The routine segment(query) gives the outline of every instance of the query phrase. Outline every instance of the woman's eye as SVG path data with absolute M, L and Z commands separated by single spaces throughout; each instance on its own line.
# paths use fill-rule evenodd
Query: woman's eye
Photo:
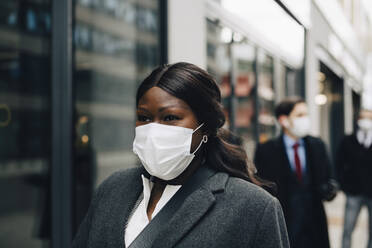
M 164 117 L 164 121 L 171 121 L 177 120 L 181 119 L 177 116 L 173 115 L 168 115 Z
M 138 115 L 137 118 L 138 121 L 142 122 L 146 122 L 150 121 L 150 118 L 144 115 Z

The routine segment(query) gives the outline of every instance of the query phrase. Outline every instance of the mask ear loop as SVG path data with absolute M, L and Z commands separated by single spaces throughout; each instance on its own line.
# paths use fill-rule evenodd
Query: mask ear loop
M 193 129 L 193 133 L 194 133 L 204 125 L 204 123 L 202 123 L 202 124 L 198 126 L 194 131 Z
M 207 135 L 203 135 L 203 137 L 199 145 L 198 146 L 192 154 L 194 155 L 199 149 L 203 143 L 207 143 L 208 141 L 208 136 Z
M 207 143 L 208 139 L 208 136 L 207 135 L 203 135 L 203 137 L 200 143 L 193 153 L 192 152 L 193 156 L 199 149 L 203 143 Z M 194 133 L 204 125 L 204 123 L 203 123 L 197 127 L 193 132 Z

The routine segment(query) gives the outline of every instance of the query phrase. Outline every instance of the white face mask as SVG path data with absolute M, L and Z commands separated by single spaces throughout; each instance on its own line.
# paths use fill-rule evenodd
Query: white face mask
M 363 119 L 359 119 L 357 123 L 360 129 L 364 131 L 367 131 L 372 130 L 372 120 L 367 118 L 361 118 Z
M 300 117 L 292 118 L 292 126 L 288 123 L 286 126 L 288 129 L 290 133 L 299 138 L 302 138 L 309 134 L 310 126 L 310 120 L 308 116 L 303 116 L 305 117 Z
M 207 135 L 203 135 L 203 139 L 193 153 L 190 152 L 192 137 L 193 133 L 200 128 L 203 124 L 194 130 L 187 128 L 176 126 L 165 125 L 156 123 L 151 123 L 145 125 L 139 126 L 135 128 L 135 138 L 133 144 L 133 152 L 138 156 L 147 172 L 151 175 L 164 180 L 172 180 L 181 174 L 189 165 L 195 156 L 195 154 L 202 144 L 208 141 Z

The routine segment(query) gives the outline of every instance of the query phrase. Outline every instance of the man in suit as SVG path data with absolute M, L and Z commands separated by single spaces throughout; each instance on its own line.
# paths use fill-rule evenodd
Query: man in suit
M 325 248 L 329 248 L 329 242 L 327 224 L 324 208 L 322 204 L 322 200 L 327 199 L 333 199 L 336 193 L 335 189 L 330 182 L 331 172 L 331 164 L 324 144 L 320 139 L 308 135 L 310 124 L 307 106 L 303 100 L 298 98 L 290 98 L 283 101 L 276 107 L 275 111 L 276 117 L 282 129 L 281 135 L 263 144 L 258 144 L 255 155 L 255 164 L 257 168 L 259 177 L 274 182 L 276 186 L 275 194 L 282 205 L 287 225 L 291 246 L 294 248 L 305 248 L 309 247 Z
M 372 248 L 372 182 L 371 178 L 372 172 L 372 110 L 363 109 L 359 113 L 357 124 L 357 131 L 350 135 L 346 135 L 341 142 L 339 148 L 336 160 L 337 175 L 341 188 L 345 193 L 347 198 L 345 207 L 344 228 L 342 243 L 342 248 L 349 248 L 351 245 L 351 237 L 359 214 L 362 207 L 367 206 L 369 213 L 369 239 L 367 247 Z

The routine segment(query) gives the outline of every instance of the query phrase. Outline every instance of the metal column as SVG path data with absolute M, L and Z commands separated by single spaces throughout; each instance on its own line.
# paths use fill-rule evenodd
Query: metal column
M 71 246 L 72 234 L 72 129 L 73 108 L 72 85 L 72 0 L 54 0 L 52 4 L 52 48 L 51 52 L 52 56 L 52 152 L 51 180 L 52 203 L 52 248 L 65 248 Z

